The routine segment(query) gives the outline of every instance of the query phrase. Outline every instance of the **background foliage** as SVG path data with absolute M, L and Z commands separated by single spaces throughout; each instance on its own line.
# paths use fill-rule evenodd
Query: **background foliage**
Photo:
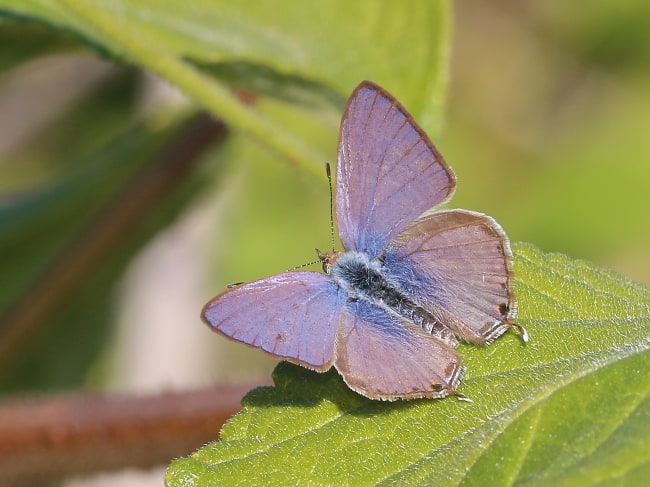
M 316 9 L 306 2 L 40 0 L 0 1 L 0 390 L 7 393 L 77 388 L 154 390 L 160 387 L 188 387 L 272 370 L 272 361 L 209 334 L 197 318 L 201 305 L 227 283 L 252 279 L 313 260 L 313 247 L 329 244 L 328 199 L 322 162 L 335 160 L 338 121 L 346 97 L 360 79 L 371 79 L 394 93 L 424 127 L 458 175 L 459 187 L 451 206 L 482 211 L 496 217 L 514 241 L 529 241 L 545 250 L 591 260 L 641 282 L 650 282 L 650 225 L 647 189 L 650 185 L 650 66 L 648 59 L 650 10 L 643 0 L 591 2 L 443 1 L 394 5 L 377 2 L 331 2 Z M 166 177 L 159 163 L 192 128 L 201 109 L 225 121 L 231 133 Z

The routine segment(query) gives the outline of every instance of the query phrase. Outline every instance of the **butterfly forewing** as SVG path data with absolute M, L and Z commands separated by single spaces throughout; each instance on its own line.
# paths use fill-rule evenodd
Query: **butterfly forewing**
M 447 200 L 453 192 L 455 185 L 455 176 L 428 138 L 397 100 L 377 85 L 367 81 L 360 84 L 351 95 L 341 122 L 337 174 L 336 203 L 337 219 L 340 237 L 346 249 L 361 251 L 373 256 L 410 223 L 428 209 Z
M 346 299 L 331 279 L 322 273 L 298 271 L 283 273 L 241 285 L 216 297 L 205 306 L 202 313 L 203 320 L 215 330 L 226 336 L 254 347 L 258 347 L 275 356 L 314 369 L 322 371 L 329 369 L 333 362 L 338 322 Z
M 466 341 L 481 344 L 489 343 L 512 325 L 517 310 L 512 289 L 512 257 L 508 241 L 501 227 L 491 218 L 483 214 L 461 210 L 452 210 L 434 213 L 424 217 L 409 227 L 390 244 L 385 256 L 385 267 L 388 276 L 397 283 L 415 300 L 437 317 L 458 336 Z

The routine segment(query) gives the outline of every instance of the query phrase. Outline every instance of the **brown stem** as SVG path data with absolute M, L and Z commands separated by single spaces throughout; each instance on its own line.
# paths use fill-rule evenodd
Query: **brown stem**
M 111 397 L 89 394 L 51 396 L 46 398 L 15 399 L 0 401 L 0 485 L 10 485 L 61 478 L 73 474 L 82 474 L 124 467 L 147 467 L 168 462 L 175 457 L 186 455 L 208 442 L 216 439 L 223 423 L 240 409 L 241 397 L 256 384 L 215 387 L 203 390 L 181 393 L 168 393 L 144 397 Z

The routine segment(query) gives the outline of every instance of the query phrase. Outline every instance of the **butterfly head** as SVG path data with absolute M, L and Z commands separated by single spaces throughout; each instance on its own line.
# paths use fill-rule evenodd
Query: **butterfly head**
M 316 250 L 318 257 L 322 264 L 323 271 L 328 274 L 329 274 L 334 264 L 338 259 L 342 253 L 337 251 L 327 252 L 322 252 L 316 248 Z

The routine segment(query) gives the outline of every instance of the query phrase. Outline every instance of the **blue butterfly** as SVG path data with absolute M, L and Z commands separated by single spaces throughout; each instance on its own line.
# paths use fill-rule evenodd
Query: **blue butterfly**
M 238 286 L 217 296 L 204 307 L 202 317 L 214 330 L 230 338 L 261 349 L 274 356 L 320 372 L 335 367 L 349 387 L 368 398 L 386 400 L 444 397 L 455 392 L 465 370 L 455 349 L 460 340 L 486 346 L 510 328 L 517 328 L 527 341 L 526 331 L 514 323 L 517 308 L 513 289 L 512 255 L 507 235 L 491 217 L 467 210 L 426 211 L 451 199 L 456 183 L 455 175 L 414 119 L 392 95 L 373 83 L 364 80 L 351 94 L 341 121 L 336 182 L 336 210 L 338 230 L 345 252 L 318 253 L 326 273 L 300 270 L 289 271 Z

